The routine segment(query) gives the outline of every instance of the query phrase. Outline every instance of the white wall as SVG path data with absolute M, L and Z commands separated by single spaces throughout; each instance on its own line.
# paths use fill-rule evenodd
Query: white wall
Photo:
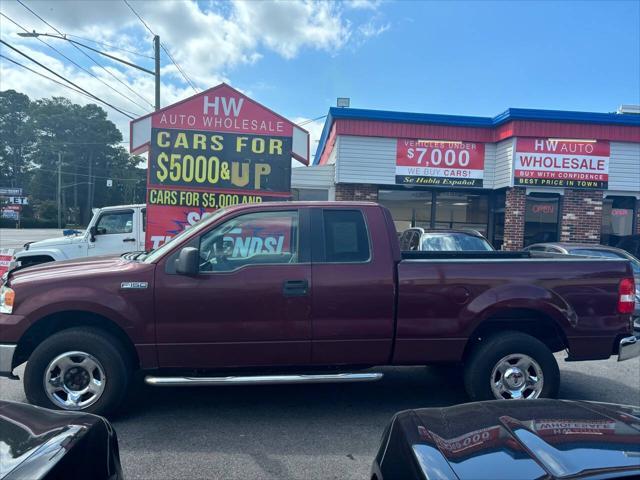
M 301 167 L 292 168 L 291 181 L 291 188 L 315 188 L 328 189 L 333 188 L 335 176 L 334 169 L 334 165 L 321 165 L 317 166 Z
M 513 158 L 515 147 L 515 138 L 509 138 L 496 144 L 496 166 L 494 176 L 493 188 L 497 189 L 505 187 L 509 187 L 513 185 Z
M 640 143 L 633 143 L 611 142 L 610 160 L 609 165 L 609 176 L 608 189 L 618 191 L 627 191 L 636 193 L 640 193 Z
M 336 183 L 343 183 L 395 184 L 396 139 L 392 138 L 348 136 L 339 136 L 339 140 L 336 145 L 337 152 L 336 169 Z

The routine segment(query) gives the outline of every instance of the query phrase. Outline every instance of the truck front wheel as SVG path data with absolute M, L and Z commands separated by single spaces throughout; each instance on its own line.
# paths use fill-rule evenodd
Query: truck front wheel
M 532 336 L 518 332 L 506 332 L 491 336 L 477 346 L 471 353 L 465 363 L 464 379 L 466 391 L 472 400 L 509 399 L 533 399 L 541 397 L 553 398 L 558 394 L 560 376 L 558 366 L 552 352 L 544 343 Z
M 131 372 L 124 349 L 118 339 L 103 331 L 90 328 L 72 328 L 56 333 L 40 344 L 31 355 L 26 366 L 24 380 L 24 387 L 27 398 L 30 403 L 48 408 L 64 410 L 83 411 L 103 415 L 113 412 L 123 400 L 126 394 Z

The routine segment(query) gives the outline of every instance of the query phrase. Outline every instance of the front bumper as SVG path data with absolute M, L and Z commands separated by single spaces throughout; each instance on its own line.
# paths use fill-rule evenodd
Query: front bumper
M 0 376 L 13 377 L 12 368 L 14 353 L 18 345 L 12 344 L 0 344 Z
M 640 356 L 640 337 L 634 336 L 630 336 L 624 338 L 620 340 L 618 354 L 618 361 L 623 361 L 631 359 Z

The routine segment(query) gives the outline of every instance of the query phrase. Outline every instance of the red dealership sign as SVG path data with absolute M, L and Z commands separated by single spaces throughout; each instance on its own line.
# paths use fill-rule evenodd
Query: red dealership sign
M 398 139 L 396 154 L 396 183 L 430 186 L 477 187 L 483 187 L 485 145 L 481 143 L 450 141 L 407 139 Z
M 227 85 L 223 84 L 131 122 L 131 150 L 135 153 L 149 151 L 147 187 L 147 214 L 146 249 L 157 248 L 172 237 L 195 223 L 208 213 L 229 205 L 290 198 L 291 158 L 304 162 L 308 161 L 308 133 L 291 122 Z
M 516 143 L 516 151 L 514 157 L 514 184 L 525 186 L 541 186 L 564 187 L 590 189 L 606 189 L 608 184 L 608 175 L 610 152 L 610 143 L 606 141 L 572 140 L 533 138 L 517 138 Z

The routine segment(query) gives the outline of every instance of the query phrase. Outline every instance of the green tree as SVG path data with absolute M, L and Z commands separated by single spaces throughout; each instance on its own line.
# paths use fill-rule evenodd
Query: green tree
M 140 157 L 130 155 L 122 145 L 122 135 L 115 125 L 108 119 L 105 110 L 94 104 L 80 106 L 62 97 L 29 101 L 27 96 L 14 91 L 0 92 L 0 186 L 22 186 L 30 196 L 35 217 L 50 218 L 52 204 L 57 205 L 58 185 L 58 170 L 61 175 L 61 191 L 62 215 L 65 222 L 86 224 L 91 216 L 92 207 L 144 201 L 146 188 L 146 170 L 138 167 L 143 163 Z M 107 179 L 113 179 L 112 187 L 107 187 Z

